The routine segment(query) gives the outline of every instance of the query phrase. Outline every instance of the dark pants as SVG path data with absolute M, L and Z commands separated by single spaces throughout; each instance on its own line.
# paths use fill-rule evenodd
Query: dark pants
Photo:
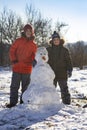
M 22 87 L 21 91 L 22 93 L 20 99 L 20 103 L 22 103 L 22 95 L 23 93 L 27 88 L 30 82 L 30 74 L 22 74 L 13 72 L 12 77 L 12 79 L 10 89 L 10 104 L 12 104 L 16 105 L 18 101 L 18 91 L 20 87 L 20 83 L 21 83 L 21 87 Z
M 64 104 L 71 104 L 69 103 L 71 102 L 70 95 L 67 84 L 67 80 L 57 80 L 55 77 L 54 82 L 55 87 L 57 87 L 57 81 L 58 83 L 60 88 L 62 101 Z

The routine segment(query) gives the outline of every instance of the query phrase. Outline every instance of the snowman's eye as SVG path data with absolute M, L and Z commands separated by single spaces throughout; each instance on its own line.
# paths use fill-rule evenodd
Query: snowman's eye
M 40 55 L 43 55 L 41 52 Z

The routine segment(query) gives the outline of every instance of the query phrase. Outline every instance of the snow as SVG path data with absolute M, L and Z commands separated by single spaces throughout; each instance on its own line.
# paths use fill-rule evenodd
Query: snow
M 10 109 L 9 108 L 5 108 L 4 106 L 6 102 L 9 102 L 9 97 L 10 85 L 12 73 L 11 69 L 7 68 L 0 68 L 0 130 L 87 130 L 87 108 L 82 108 L 83 105 L 87 103 L 87 100 L 79 99 L 74 99 L 77 98 L 82 98 L 86 96 L 87 96 L 87 69 L 81 70 L 77 69 L 79 68 L 74 68 L 71 79 L 70 77 L 68 81 L 69 90 L 71 94 L 72 100 L 71 105 L 67 105 L 61 104 L 62 106 L 62 108 L 57 111 L 53 110 L 48 112 L 48 108 L 39 109 L 39 104 L 19 104 L 18 102 L 17 106 L 14 107 Z M 56 90 L 60 98 L 60 92 L 59 85 Z M 19 97 L 20 95 L 20 89 L 19 91 Z

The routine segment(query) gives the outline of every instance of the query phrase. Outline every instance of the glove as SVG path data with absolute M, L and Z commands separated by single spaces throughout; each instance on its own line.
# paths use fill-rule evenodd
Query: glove
M 19 61 L 16 60 L 12 61 L 12 64 L 14 64 L 18 62 Z
M 67 74 L 69 78 L 72 76 L 72 71 L 67 71 Z
M 33 67 L 35 67 L 35 66 L 37 63 L 38 62 L 34 59 L 32 63 Z

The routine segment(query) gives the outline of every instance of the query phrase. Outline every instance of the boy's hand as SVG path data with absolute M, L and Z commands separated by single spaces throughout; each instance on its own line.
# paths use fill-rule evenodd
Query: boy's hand
M 72 76 L 72 71 L 67 71 L 67 74 L 69 78 Z

